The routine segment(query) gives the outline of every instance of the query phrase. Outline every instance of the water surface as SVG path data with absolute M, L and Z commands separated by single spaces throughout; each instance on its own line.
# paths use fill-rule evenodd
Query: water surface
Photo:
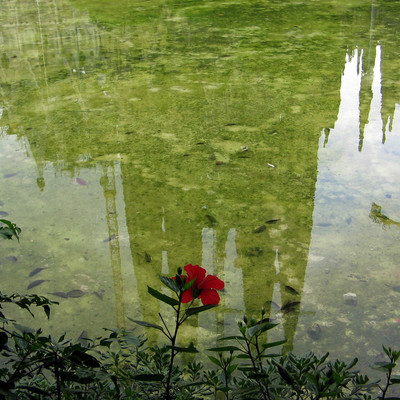
M 1 267 L 4 292 L 36 292 L 59 300 L 48 326 L 56 332 L 67 330 L 77 337 L 83 328 L 94 336 L 104 327 L 132 327 L 126 316 L 157 322 L 160 305 L 147 295 L 147 284 L 161 291 L 158 274 L 170 275 L 187 263 L 200 264 L 227 282 L 221 307 L 195 319 L 185 333 L 185 341 L 193 340 L 203 347 L 203 339 L 234 332 L 238 317 L 258 314 L 262 306 L 282 323 L 274 335 L 288 339 L 283 350 L 331 352 L 334 357 L 356 352 L 366 363 L 380 356 L 381 344 L 398 344 L 400 275 L 397 271 L 400 212 L 399 165 L 400 161 L 398 4 L 387 1 L 258 2 L 254 1 L 125 2 L 48 0 L 5 1 L 1 12 L 0 123 L 0 209 L 23 229 L 21 242 L 2 243 Z M 65 292 L 81 289 L 83 296 L 64 299 L 48 293 Z M 302 304 L 287 314 L 278 309 L 293 300 Z M 318 340 L 309 335 L 314 323 L 322 329 Z M 356 305 L 345 304 L 344 294 L 355 293 Z M 46 280 L 29 291 L 26 287 L 36 279 Z M 31 278 L 29 274 L 37 267 L 46 267 Z

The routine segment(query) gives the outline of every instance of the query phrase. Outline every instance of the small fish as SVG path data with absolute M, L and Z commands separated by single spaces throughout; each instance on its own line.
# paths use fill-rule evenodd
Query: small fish
M 78 177 L 77 179 L 76 177 L 76 182 L 81 185 L 87 185 L 88 183 L 84 180 L 83 179 Z
M 299 292 L 292 287 L 288 285 L 285 285 L 285 290 L 290 293 L 295 295 L 299 295 Z
M 53 295 L 60 297 L 61 298 L 68 298 L 68 295 L 64 292 L 53 292 L 48 294 Z
M 289 300 L 289 302 L 282 306 L 281 309 L 284 313 L 287 313 L 295 310 L 295 309 L 300 303 L 299 301 L 295 301 L 291 302 Z
M 29 277 L 31 277 L 37 274 L 41 271 L 47 268 L 45 267 L 38 267 L 29 274 Z
M 386 286 L 397 292 L 400 292 L 400 286 L 393 286 L 386 284 L 385 284 Z
M 152 261 L 152 258 L 150 254 L 148 254 L 145 250 L 144 256 L 145 254 L 145 261 L 149 263 Z
M 74 289 L 76 290 L 72 290 L 66 293 L 68 297 L 74 298 L 78 298 L 83 296 L 85 293 L 82 291 L 78 289 Z
M 234 123 L 228 123 L 224 126 L 235 126 L 238 124 Z
M 264 222 L 267 224 L 273 224 L 278 222 L 280 220 L 278 219 L 271 219 Z
M 13 262 L 17 262 L 18 260 L 16 256 L 10 255 L 12 256 L 8 256 L 7 258 L 8 260 Z
M 4 174 L 4 178 L 9 178 L 14 176 L 18 174 L 17 172 L 14 173 Z
M 317 223 L 316 226 L 321 227 L 328 227 L 333 225 L 330 223 L 322 222 L 324 223 Z
M 107 238 L 103 240 L 104 243 L 109 242 L 115 239 L 116 237 L 116 235 L 114 234 L 112 235 Z
M 225 162 L 218 160 L 218 162 L 217 160 L 215 164 L 221 166 L 225 165 Z
M 124 133 L 127 135 L 129 135 L 134 133 L 134 131 L 128 131 Z
M 28 290 L 37 286 L 48 280 L 36 280 L 32 282 L 27 286 L 27 290 Z
M 4 211 L 0 211 L 0 216 L 5 216 L 9 215 L 8 212 Z
M 206 217 L 209 221 L 210 223 L 214 225 L 215 224 L 217 223 L 217 220 L 212 216 L 208 214 L 207 213 Z
M 266 226 L 264 225 L 262 225 L 258 227 L 253 230 L 254 233 L 260 233 L 266 230 Z
M 273 130 L 268 132 L 267 134 L 269 135 L 273 135 L 277 134 L 277 130 L 275 129 Z

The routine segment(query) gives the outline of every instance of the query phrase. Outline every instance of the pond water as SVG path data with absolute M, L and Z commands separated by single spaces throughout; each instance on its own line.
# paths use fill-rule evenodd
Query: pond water
M 0 214 L 22 227 L 21 241 L 3 241 L 0 262 L 3 291 L 46 295 L 60 302 L 48 323 L 39 317 L 33 322 L 57 333 L 68 332 L 74 338 L 85 328 L 94 337 L 105 327 L 133 327 L 127 316 L 158 323 L 158 312 L 168 312 L 147 294 L 147 284 L 162 291 L 159 274 L 174 275 L 178 266 L 198 263 L 227 282 L 220 306 L 197 317 L 184 332 L 183 342 L 194 341 L 200 347 L 208 347 L 219 335 L 235 333 L 236 321 L 245 314 L 258 316 L 262 307 L 281 324 L 271 336 L 288 339 L 283 350 L 329 352 L 335 357 L 359 356 L 364 364 L 381 358 L 381 344 L 398 346 L 400 329 L 400 273 L 398 269 L 400 229 L 400 4 L 392 1 L 190 1 L 8 0 L 0 6 Z M 301 302 L 284 313 L 280 308 L 291 302 Z M 73 290 L 76 296 L 59 297 Z

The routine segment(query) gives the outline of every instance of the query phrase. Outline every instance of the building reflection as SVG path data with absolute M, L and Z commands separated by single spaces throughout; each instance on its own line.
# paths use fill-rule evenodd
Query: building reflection
M 321 46 L 317 57 L 307 53 L 310 46 L 301 44 L 304 54 L 299 55 L 290 47 L 295 39 L 281 38 L 271 60 L 256 48 L 257 56 L 249 61 L 240 52 L 217 58 L 208 68 L 210 48 L 203 49 L 204 57 L 189 54 L 179 62 L 168 53 L 170 46 L 180 48 L 180 44 L 171 44 L 169 34 L 161 17 L 146 27 L 146 33 L 129 26 L 119 30 L 106 30 L 91 22 L 88 14 L 77 12 L 68 1 L 7 1 L 1 20 L 13 21 L 11 26 L 3 27 L 2 101 L 7 111 L 5 118 L 10 129 L 1 131 L 22 137 L 37 166 L 37 187 L 45 189 L 44 166 L 50 162 L 56 171 L 74 176 L 83 168 L 101 169 L 99 184 L 103 189 L 115 304 L 115 325 L 125 328 L 127 294 L 124 285 L 121 263 L 115 168 L 117 162 L 121 172 L 126 221 L 137 291 L 128 298 L 136 303 L 144 320 L 156 322 L 162 309 L 158 302 L 150 300 L 146 285 L 161 289 L 158 274 L 174 275 L 177 267 L 196 262 L 226 281 L 223 306 L 199 317 L 192 323 L 203 328 L 203 336 L 234 333 L 237 321 L 243 314 L 258 316 L 263 307 L 270 318 L 280 315 L 284 337 L 288 340 L 283 351 L 292 350 L 301 309 L 301 305 L 285 308 L 288 304 L 301 302 L 311 239 L 320 132 L 325 130 L 324 146 L 329 146 L 332 136 L 346 113 L 359 115 L 348 123 L 357 123 L 359 152 L 365 146 L 369 120 L 381 118 L 382 143 L 390 131 L 394 116 L 394 99 L 385 95 L 385 68 L 394 81 L 398 73 L 389 68 L 384 53 L 392 55 L 399 46 L 376 45 L 375 31 L 380 22 L 374 7 L 358 16 L 363 23 L 370 23 L 371 37 L 351 44 L 358 50 L 345 52 L 341 48 L 353 32 L 351 26 L 345 38 L 337 37 L 338 46 Z M 181 67 L 180 63 L 192 63 L 197 74 L 190 91 L 176 85 L 176 80 L 186 78 L 173 71 Z M 356 87 L 359 98 L 340 97 L 342 71 L 349 87 Z M 171 27 L 176 35 L 188 27 L 187 23 Z M 132 39 L 144 33 L 151 36 L 148 42 Z M 313 78 L 308 80 L 298 76 L 300 69 Z M 240 67 L 241 63 L 247 67 L 256 65 L 255 73 Z M 266 64 L 265 69 L 257 65 L 258 57 Z M 161 47 L 157 54 L 154 43 Z

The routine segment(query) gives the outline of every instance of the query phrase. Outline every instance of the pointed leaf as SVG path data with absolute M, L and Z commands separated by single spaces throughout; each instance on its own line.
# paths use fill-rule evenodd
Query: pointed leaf
M 160 275 L 159 274 L 159 279 L 160 279 L 162 283 L 175 292 L 178 293 L 180 289 L 175 280 L 171 278 Z
M 163 294 L 160 292 L 148 286 L 148 293 L 159 300 L 163 301 L 163 302 L 168 304 L 172 306 L 176 306 L 179 305 L 179 301 L 168 296 Z
M 194 346 L 192 342 L 187 348 L 174 346 L 175 347 L 169 346 L 166 347 L 168 348 L 173 349 L 178 352 L 193 353 L 198 353 L 198 351 Z
M 275 323 L 266 322 L 259 324 L 258 324 L 248 329 L 247 332 L 250 338 L 256 335 L 271 329 L 278 325 L 278 324 Z
M 208 351 L 218 352 L 231 351 L 241 351 L 241 349 L 235 346 L 225 346 L 223 347 L 218 347 L 206 349 Z
M 137 324 L 145 327 L 149 327 L 157 329 L 163 332 L 164 332 L 163 328 L 161 326 L 147 322 L 143 321 L 135 320 L 129 317 L 127 317 L 128 319 Z
M 274 347 L 279 346 L 287 342 L 287 340 L 282 340 L 278 341 L 265 344 L 264 344 L 261 346 L 265 349 Z
M 160 374 L 140 374 L 132 376 L 133 379 L 141 381 L 156 381 L 160 382 L 164 379 L 164 375 Z
M 232 340 L 236 339 L 234 340 L 239 340 L 243 341 L 247 340 L 243 337 L 241 336 L 226 336 L 228 337 L 224 337 L 217 339 L 219 341 Z
M 187 309 L 185 313 L 189 316 L 202 312 L 215 307 L 218 306 L 215 304 L 210 304 L 208 305 L 197 307 Z
M 196 280 L 196 278 L 190 281 L 185 283 L 183 287 L 184 292 L 186 290 L 187 290 L 192 287 L 194 283 Z
M 209 356 L 208 357 L 210 360 L 211 361 L 218 366 L 221 367 L 221 363 L 220 360 L 219 360 L 216 358 L 212 356 L 207 355 Z

